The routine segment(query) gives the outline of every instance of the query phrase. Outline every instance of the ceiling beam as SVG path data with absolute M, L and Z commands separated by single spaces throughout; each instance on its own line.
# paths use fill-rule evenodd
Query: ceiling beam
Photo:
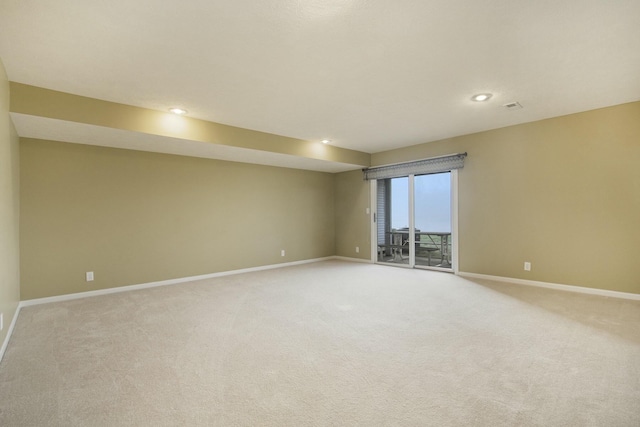
M 290 155 L 313 159 L 370 167 L 371 157 L 369 153 L 346 149 L 325 144 L 256 131 L 169 113 L 76 95 L 18 83 L 10 81 L 10 111 L 16 113 L 129 131 L 193 141 L 204 142 L 273 153 Z

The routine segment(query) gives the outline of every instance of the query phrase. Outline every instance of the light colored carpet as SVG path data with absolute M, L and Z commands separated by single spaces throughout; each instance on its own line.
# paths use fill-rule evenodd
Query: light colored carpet
M 332 261 L 26 308 L 22 309 L 0 370 L 0 426 L 463 426 L 640 426 L 640 302 L 576 294 L 521 286 L 468 280 L 450 274 L 336 261 Z

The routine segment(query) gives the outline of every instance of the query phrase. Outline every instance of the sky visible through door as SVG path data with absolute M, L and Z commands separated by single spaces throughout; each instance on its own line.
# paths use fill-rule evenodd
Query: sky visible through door
M 424 232 L 451 232 L 451 172 L 442 173 L 416 176 L 414 181 L 415 197 L 415 228 Z M 409 227 L 408 220 L 408 178 L 400 178 L 391 180 L 392 212 L 391 224 L 394 229 Z

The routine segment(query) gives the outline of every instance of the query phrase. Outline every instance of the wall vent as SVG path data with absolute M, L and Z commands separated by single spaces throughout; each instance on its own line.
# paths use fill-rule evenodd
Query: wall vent
M 509 102 L 511 103 L 504 104 L 503 107 L 504 107 L 508 110 L 514 110 L 521 109 L 524 107 L 518 102 Z

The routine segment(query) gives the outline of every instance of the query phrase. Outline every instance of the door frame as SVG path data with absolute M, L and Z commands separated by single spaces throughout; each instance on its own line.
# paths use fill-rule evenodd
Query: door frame
M 459 269 L 459 229 L 458 224 L 459 218 L 458 211 L 459 207 L 458 198 L 458 170 L 454 169 L 450 171 L 451 189 L 451 225 L 452 229 L 451 242 L 451 269 L 443 269 L 436 267 L 428 267 L 420 266 L 419 269 L 438 271 L 451 272 L 458 275 Z M 378 256 L 377 235 L 377 180 L 373 179 L 369 181 L 370 185 L 370 215 L 371 255 L 370 259 L 372 263 L 409 268 L 415 268 L 415 257 L 410 257 L 410 264 L 403 264 L 381 263 L 377 261 Z M 409 197 L 410 249 L 415 247 L 414 241 L 415 237 L 414 210 L 415 201 L 413 173 L 409 180 Z

